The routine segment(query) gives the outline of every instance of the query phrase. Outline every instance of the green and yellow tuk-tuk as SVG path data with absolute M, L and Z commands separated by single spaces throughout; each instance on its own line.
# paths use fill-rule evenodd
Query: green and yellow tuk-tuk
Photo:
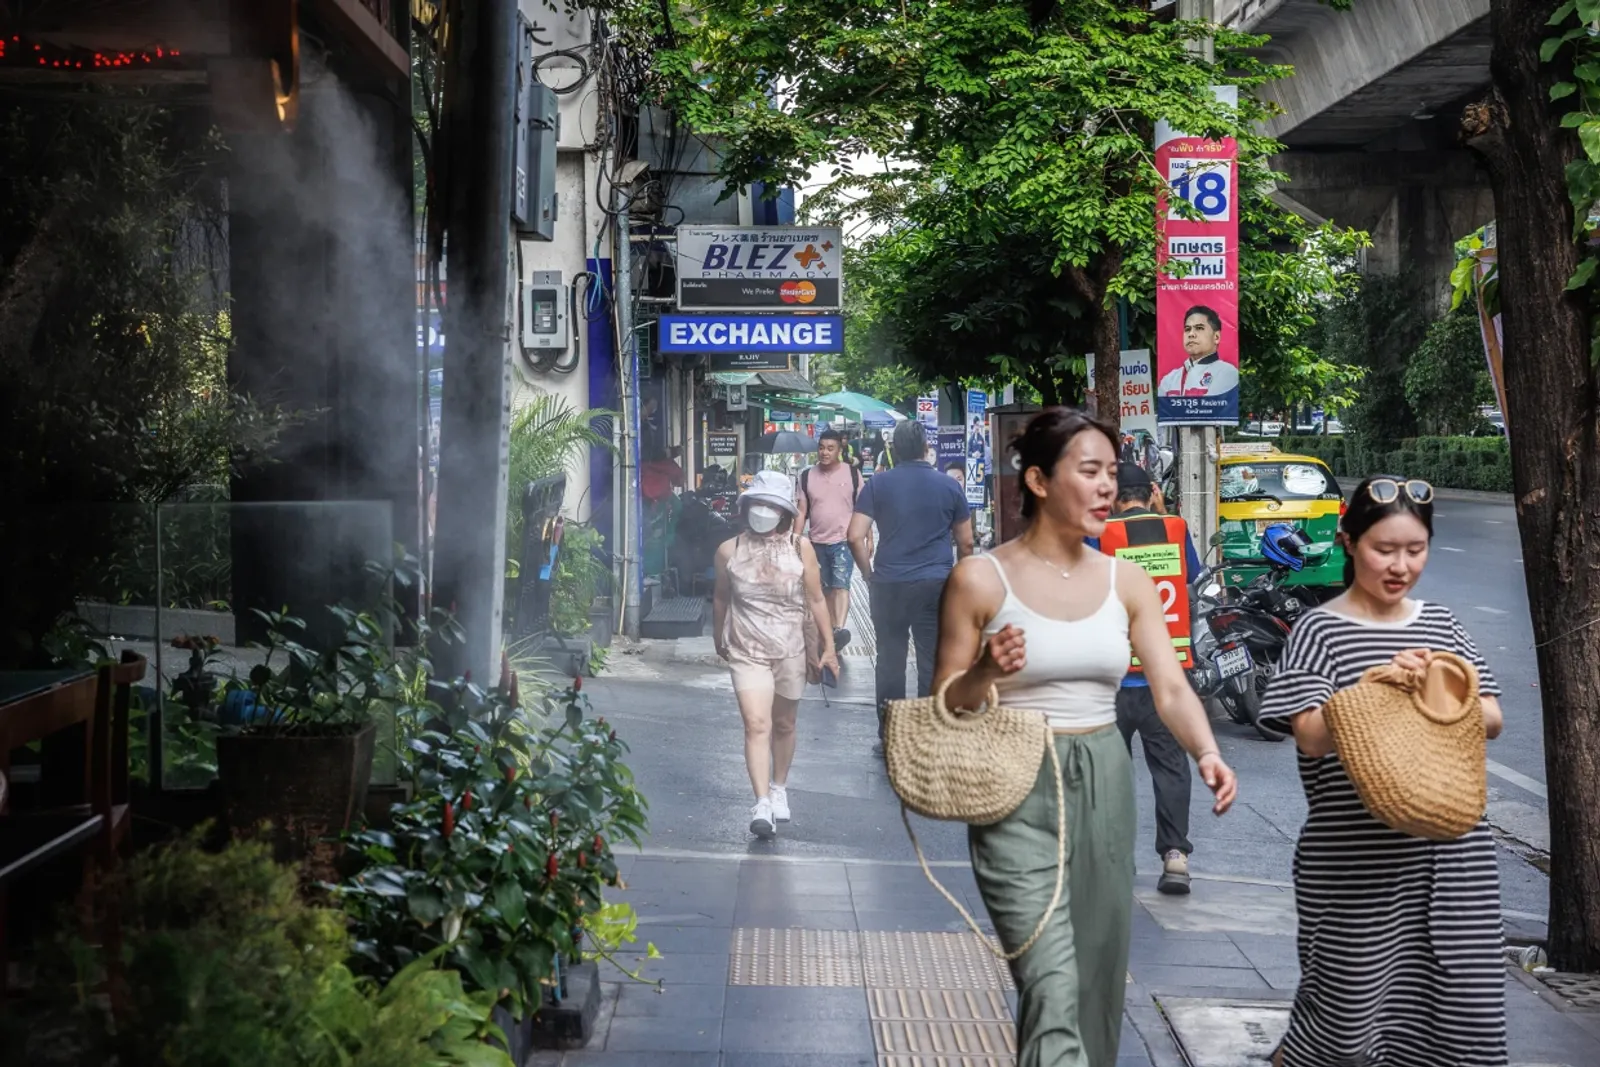
M 1311 588 L 1330 596 L 1342 589 L 1345 554 L 1337 542 L 1338 523 L 1345 509 L 1344 496 L 1330 469 L 1318 458 L 1269 450 L 1248 454 L 1224 454 L 1219 461 L 1219 518 L 1221 541 L 1221 568 L 1226 586 L 1243 586 L 1261 572 L 1260 534 L 1273 523 L 1293 523 L 1310 539 L 1307 568 L 1286 578 L 1285 585 Z

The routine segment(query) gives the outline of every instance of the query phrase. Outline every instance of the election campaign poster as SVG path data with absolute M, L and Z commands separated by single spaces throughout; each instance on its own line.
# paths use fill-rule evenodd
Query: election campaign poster
M 965 489 L 966 481 L 966 438 L 964 428 L 960 425 L 940 426 L 937 431 L 936 469 L 950 477 Z
M 1124 433 L 1136 435 L 1142 432 L 1154 437 L 1157 429 L 1157 419 L 1154 398 L 1151 351 L 1145 349 L 1124 351 L 1120 353 L 1120 374 L 1121 404 L 1120 411 L 1112 421 L 1117 422 Z M 1091 353 L 1087 360 L 1088 379 L 1087 398 L 1095 398 L 1094 358 Z
M 939 430 L 938 411 L 938 398 L 936 394 L 929 394 L 917 397 L 916 406 L 916 419 L 925 427 L 930 444 L 936 439 Z
M 968 504 L 980 506 L 986 504 L 986 480 L 990 472 L 990 445 L 987 415 L 987 393 L 979 390 L 969 390 L 966 395 L 966 416 L 963 430 L 965 439 L 966 459 L 966 478 L 965 487 Z
M 1239 419 L 1238 280 L 1238 150 L 1235 140 L 1190 137 L 1158 122 L 1156 134 L 1156 167 L 1168 184 L 1157 204 L 1156 415 L 1163 425 L 1236 425 Z M 1217 87 L 1219 99 L 1238 98 L 1233 87 Z

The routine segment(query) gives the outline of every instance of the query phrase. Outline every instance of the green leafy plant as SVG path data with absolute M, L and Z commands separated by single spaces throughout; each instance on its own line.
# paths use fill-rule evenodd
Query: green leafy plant
M 283 612 L 254 612 L 266 625 L 267 641 L 258 646 L 263 661 L 251 668 L 245 680 L 231 679 L 224 684 L 224 700 L 232 693 L 244 693 L 246 728 L 258 732 L 340 732 L 365 725 L 379 711 L 396 711 L 423 697 L 427 678 L 433 668 L 427 654 L 434 639 L 455 640 L 461 630 L 445 613 L 435 612 L 413 627 L 413 645 L 397 653 L 392 638 L 405 623 L 397 602 L 379 594 L 366 609 L 330 605 L 326 610 L 335 624 L 335 637 L 318 648 L 306 643 L 307 621 Z M 418 566 L 414 558 L 405 557 L 392 566 L 369 560 L 365 569 L 375 589 L 410 588 L 417 581 Z
M 613 449 L 607 421 L 615 414 L 605 409 L 574 410 L 561 396 L 543 393 L 513 413 L 508 433 L 509 464 L 508 469 L 507 552 L 514 556 L 521 552 L 523 527 L 522 498 L 528 484 L 567 470 L 589 448 Z
M 560 550 L 552 579 L 549 621 L 550 632 L 563 636 L 578 635 L 589 627 L 589 612 L 595 600 L 610 578 L 609 568 L 595 554 L 604 545 L 601 535 L 591 526 L 569 522 L 564 525 Z
M 1562 127 L 1575 130 L 1583 153 L 1566 167 L 1568 193 L 1574 210 L 1574 240 L 1587 243 L 1596 228 L 1596 207 L 1600 200 L 1600 42 L 1595 29 L 1600 26 L 1600 0 L 1566 0 L 1553 11 L 1547 25 L 1563 32 L 1542 42 L 1539 58 L 1544 63 L 1557 62 L 1570 66 L 1571 79 L 1554 82 L 1549 91 L 1550 101 L 1569 101 L 1567 113 L 1562 117 Z M 1600 255 L 1590 242 L 1567 286 L 1567 290 L 1588 290 L 1596 287 Z M 1600 365 L 1600 339 L 1593 350 L 1596 361 Z
M 521 706 L 519 683 L 507 664 L 499 687 L 486 691 L 466 681 L 455 684 L 449 709 L 434 708 L 410 740 L 406 763 L 414 799 L 392 807 L 390 828 L 358 831 L 350 838 L 367 862 L 359 874 L 336 888 L 356 931 L 357 950 L 369 973 L 384 978 L 434 950 L 463 972 L 470 987 L 505 999 L 518 1019 L 538 1009 L 560 958 L 577 957 L 584 921 L 603 907 L 602 886 L 619 882 L 613 842 L 641 840 L 646 805 L 622 759 L 628 749 L 604 719 L 592 719 L 577 680 L 563 693 L 546 694 L 533 714 Z
M 437 958 L 422 958 L 383 985 L 353 976 L 345 962 L 351 944 L 339 911 L 306 903 L 293 868 L 273 863 L 266 845 L 240 842 L 209 852 L 204 826 L 175 842 L 143 853 L 125 868 L 114 887 L 121 941 L 117 962 L 74 932 L 51 945 L 27 1010 L 11 1013 L 0 1059 L 41 1067 L 108 1067 L 112 1064 L 211 1067 L 247 1060 L 255 1067 L 511 1067 L 508 1056 L 484 1042 L 505 1037 L 489 1022 L 493 999 L 463 991 L 458 974 L 437 969 Z M 115 991 L 110 1013 L 94 987 L 109 974 Z

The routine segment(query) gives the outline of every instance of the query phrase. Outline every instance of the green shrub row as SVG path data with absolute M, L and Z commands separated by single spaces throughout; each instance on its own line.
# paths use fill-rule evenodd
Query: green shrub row
M 1420 437 L 1358 450 L 1354 443 L 1343 436 L 1292 436 L 1279 439 L 1278 446 L 1282 451 L 1312 456 L 1324 460 L 1339 477 L 1363 477 L 1375 473 L 1395 473 L 1427 480 L 1439 487 L 1494 492 L 1512 492 L 1512 479 L 1509 452 L 1505 437 Z

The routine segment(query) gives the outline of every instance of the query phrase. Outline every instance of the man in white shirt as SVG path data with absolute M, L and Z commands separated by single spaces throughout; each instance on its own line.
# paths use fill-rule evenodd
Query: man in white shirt
M 1222 360 L 1218 352 L 1221 338 L 1222 322 L 1218 313 L 1209 307 L 1198 305 L 1186 312 L 1184 323 L 1184 347 L 1188 357 L 1182 365 L 1162 377 L 1157 389 L 1158 396 L 1223 396 L 1239 388 L 1238 368 Z

